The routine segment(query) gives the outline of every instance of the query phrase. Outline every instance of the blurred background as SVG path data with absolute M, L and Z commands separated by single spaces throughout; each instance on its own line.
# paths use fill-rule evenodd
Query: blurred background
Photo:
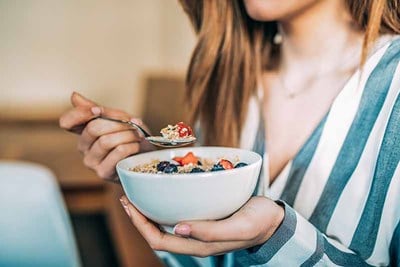
M 142 117 L 154 132 L 167 123 L 185 119 L 181 107 L 185 71 L 195 42 L 194 34 L 186 17 L 177 0 L 119 0 L 0 0 L 0 162 L 23 161 L 34 162 L 49 168 L 61 191 L 71 223 L 82 266 L 154 266 L 161 265 L 147 245 L 130 224 L 121 208 L 118 200 L 122 193 L 120 186 L 103 182 L 83 166 L 80 156 L 76 149 L 76 136 L 58 129 L 58 117 L 70 106 L 69 97 L 74 90 L 103 105 L 123 109 L 138 117 Z M 0 183 L 12 183 L 12 177 L 0 177 Z M 6 224 L 0 220 L 0 228 Z

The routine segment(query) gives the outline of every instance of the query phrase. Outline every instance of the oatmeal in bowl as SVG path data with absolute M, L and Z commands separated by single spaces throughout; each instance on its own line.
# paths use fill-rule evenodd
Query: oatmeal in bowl
M 172 226 L 181 221 L 190 220 L 214 220 L 223 218 L 228 216 L 240 208 L 251 196 L 255 189 L 260 172 L 262 159 L 257 153 L 242 149 L 223 147 L 188 147 L 190 148 L 166 149 L 140 154 L 129 157 L 119 162 L 116 168 L 125 193 L 129 199 L 144 215 L 157 223 L 166 226 Z
M 192 152 L 187 152 L 183 157 L 176 156 L 169 160 L 165 160 L 161 161 L 156 159 L 144 164 L 138 165 L 130 169 L 131 171 L 145 173 L 161 174 L 162 173 L 170 174 L 195 173 L 212 172 L 216 171 L 227 170 L 247 166 L 247 163 L 241 162 L 236 158 L 232 161 L 225 158 L 222 158 L 215 161 L 211 159 L 198 157 Z

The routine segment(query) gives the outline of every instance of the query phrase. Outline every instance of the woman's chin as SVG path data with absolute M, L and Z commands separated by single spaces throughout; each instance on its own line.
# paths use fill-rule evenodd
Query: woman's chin
M 317 0 L 288 0 L 284 1 L 278 0 L 243 0 L 246 10 L 247 14 L 253 19 L 257 21 L 279 21 L 284 20 L 289 17 L 301 11 L 317 2 Z

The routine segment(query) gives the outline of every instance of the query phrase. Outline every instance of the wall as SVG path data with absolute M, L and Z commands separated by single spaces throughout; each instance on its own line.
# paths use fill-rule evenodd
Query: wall
M 150 72 L 184 74 L 194 42 L 194 37 L 186 16 L 176 1 L 168 0 L 48 0 L 0 0 L 0 113 L 20 113 L 27 116 L 33 116 L 50 110 L 56 115 L 68 106 L 69 96 L 74 89 L 103 104 L 125 109 L 137 115 L 141 114 L 143 107 L 143 77 Z

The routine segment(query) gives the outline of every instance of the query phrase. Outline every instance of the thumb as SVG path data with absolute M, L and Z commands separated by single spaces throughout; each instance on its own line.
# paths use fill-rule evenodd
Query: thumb
M 252 230 L 249 223 L 244 220 L 243 216 L 237 216 L 236 217 L 234 213 L 233 217 L 218 221 L 194 221 L 182 222 L 174 227 L 174 233 L 179 235 L 189 237 L 206 242 L 238 241 L 246 240 L 251 239 L 248 235 L 252 235 Z
M 71 96 L 71 102 L 74 107 L 80 106 L 84 106 L 89 107 L 96 106 L 98 105 L 94 102 L 84 97 L 80 94 L 76 92 L 72 92 L 74 93 Z
M 194 221 L 182 222 L 175 226 L 174 233 L 180 235 L 193 238 L 199 240 L 208 242 L 225 241 L 239 241 L 252 240 L 256 238 L 266 230 L 264 228 L 274 224 L 275 220 L 279 221 L 278 227 L 283 219 L 277 220 L 277 219 L 284 215 L 277 215 L 284 212 L 281 207 L 274 202 L 264 197 L 253 197 L 242 207 L 236 212 L 229 217 L 222 220 L 214 221 L 210 220 L 206 221 Z

